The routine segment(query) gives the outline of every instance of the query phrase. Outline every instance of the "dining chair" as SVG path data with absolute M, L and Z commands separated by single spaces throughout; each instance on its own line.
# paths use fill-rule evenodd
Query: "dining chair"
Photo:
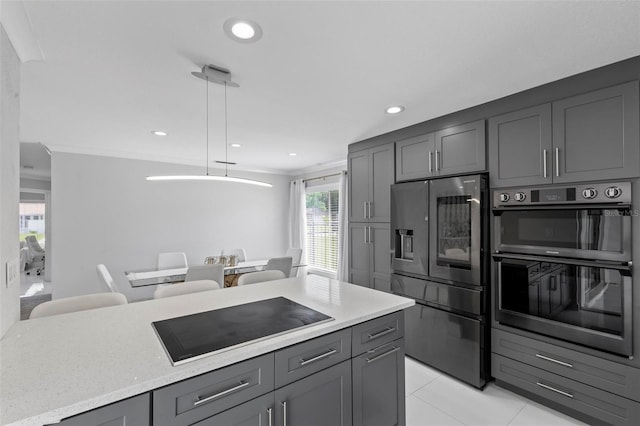
M 154 299 L 170 297 L 186 294 L 220 289 L 221 287 L 216 281 L 210 280 L 200 280 L 196 281 L 192 281 L 173 284 L 158 288 L 154 293 Z
M 257 283 L 262 282 L 276 280 L 286 278 L 286 275 L 282 271 L 278 270 L 264 270 L 262 271 L 252 272 L 243 274 L 239 276 L 237 284 L 238 286 Z
M 188 267 L 185 279 L 185 282 L 203 280 L 211 280 L 215 281 L 223 286 L 224 280 L 224 266 L 220 264 L 207 264 L 203 265 L 192 266 Z
M 292 257 L 280 257 L 276 258 L 270 258 L 267 263 L 263 270 L 278 270 L 282 271 L 285 275 L 285 277 L 289 277 L 291 273 L 292 265 Z
M 223 249 L 222 251 L 222 255 L 235 255 L 237 258 L 238 262 L 243 262 L 247 260 L 247 257 L 245 249 L 241 248 L 237 248 L 239 249 Z
M 29 319 L 39 318 L 67 313 L 94 309 L 111 306 L 127 304 L 127 299 L 123 294 L 115 292 L 100 293 L 62 298 L 44 302 L 34 307 L 30 315 Z
M 186 254 L 183 252 L 160 252 L 157 257 L 157 269 L 171 269 L 188 267 L 188 264 Z
M 302 249 L 298 248 L 288 248 L 285 254 L 286 257 L 292 257 L 292 264 L 295 265 L 299 265 L 301 260 L 302 253 Z M 298 270 L 298 267 L 292 268 L 289 277 L 297 275 Z
M 106 285 L 111 292 L 115 293 L 119 292 L 116 284 L 108 270 L 104 264 L 97 264 L 96 268 L 99 279 Z
M 28 249 L 29 254 L 28 256 L 30 260 L 28 263 L 29 268 L 35 266 L 36 275 L 41 275 L 45 267 L 45 251 L 40 245 L 34 235 L 27 235 L 25 238 L 25 244 Z M 32 271 L 26 271 L 26 275 L 30 275 Z

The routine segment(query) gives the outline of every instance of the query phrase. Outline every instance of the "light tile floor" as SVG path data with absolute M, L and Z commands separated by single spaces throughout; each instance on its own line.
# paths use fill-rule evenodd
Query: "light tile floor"
M 482 391 L 476 389 L 412 359 L 407 357 L 405 363 L 406 375 L 406 426 L 436 426 L 462 425 L 473 426 L 477 425 L 498 426 L 556 426 L 586 425 L 580 421 L 529 400 L 521 396 L 499 387 L 492 382 Z

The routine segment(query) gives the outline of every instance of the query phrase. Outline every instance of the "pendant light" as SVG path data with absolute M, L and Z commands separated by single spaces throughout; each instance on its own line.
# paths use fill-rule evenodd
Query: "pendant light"
M 201 72 L 192 72 L 193 75 L 206 81 L 206 175 L 173 175 L 147 176 L 145 180 L 152 181 L 195 181 L 199 180 L 218 181 L 223 181 L 241 183 L 267 187 L 272 187 L 272 184 L 265 182 L 249 179 L 228 176 L 228 165 L 233 163 L 228 162 L 228 134 L 227 111 L 227 86 L 238 87 L 240 86 L 231 80 L 231 75 L 228 70 L 211 65 L 204 65 Z M 224 176 L 209 174 L 209 97 L 208 92 L 209 86 L 209 82 L 224 85 L 224 121 L 225 135 L 224 139 L 225 145 L 225 161 L 215 161 L 225 165 L 225 172 Z

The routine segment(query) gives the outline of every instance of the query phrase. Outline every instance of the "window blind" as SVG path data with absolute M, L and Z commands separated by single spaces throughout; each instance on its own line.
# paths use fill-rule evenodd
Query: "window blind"
M 326 186 L 322 188 L 308 188 L 306 195 L 306 220 L 307 262 L 310 267 L 333 273 L 337 273 L 338 255 L 338 243 L 339 239 L 338 228 L 338 207 L 339 193 L 338 189 L 331 189 Z

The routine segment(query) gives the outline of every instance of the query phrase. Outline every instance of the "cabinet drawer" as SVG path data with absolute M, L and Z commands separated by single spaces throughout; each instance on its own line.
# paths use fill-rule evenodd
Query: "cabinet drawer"
M 149 394 L 148 393 L 121 401 L 80 414 L 66 419 L 57 424 L 59 426 L 119 426 L 131 425 L 142 426 L 149 426 L 149 420 L 150 401 Z
M 274 420 L 274 394 L 271 392 L 267 394 L 249 401 L 206 419 L 193 425 L 194 426 L 259 426 L 272 425 Z
M 640 401 L 640 369 L 627 366 L 579 352 L 492 328 L 492 352 L 548 371 L 588 385 L 593 386 L 624 397 Z
M 273 390 L 274 386 L 274 354 L 267 354 L 162 388 L 153 392 L 153 426 L 187 426 Z
M 352 351 L 354 357 L 367 351 L 404 336 L 404 311 L 400 311 L 395 313 L 380 317 L 352 327 Z
M 640 414 L 640 403 L 610 393 L 513 360 L 496 354 L 492 354 L 492 370 L 494 377 L 519 388 L 529 393 L 550 401 L 551 405 L 558 404 L 604 422 L 615 425 L 636 425 Z
M 276 388 L 280 387 L 350 358 L 351 356 L 351 329 L 349 328 L 280 350 L 275 353 L 275 380 Z

